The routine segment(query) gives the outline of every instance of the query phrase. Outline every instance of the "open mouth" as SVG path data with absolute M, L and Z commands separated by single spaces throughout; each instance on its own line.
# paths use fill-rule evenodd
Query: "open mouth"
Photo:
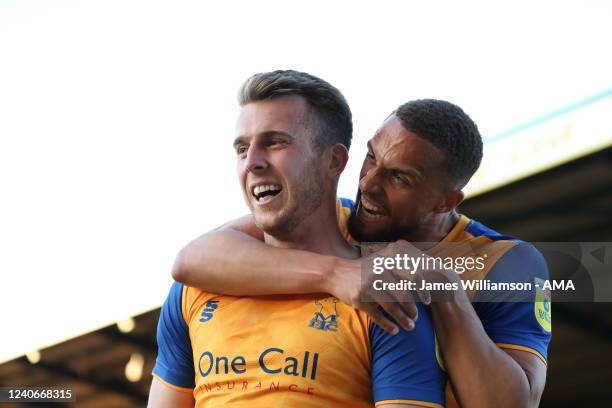
M 384 215 L 383 210 L 379 207 L 374 204 L 363 197 L 362 196 L 360 203 L 364 213 L 370 217 L 373 218 L 378 218 Z
M 255 198 L 258 202 L 262 203 L 270 201 L 273 197 L 277 195 L 281 192 L 282 188 L 280 185 L 272 184 L 266 185 L 259 185 L 252 188 L 252 193 Z

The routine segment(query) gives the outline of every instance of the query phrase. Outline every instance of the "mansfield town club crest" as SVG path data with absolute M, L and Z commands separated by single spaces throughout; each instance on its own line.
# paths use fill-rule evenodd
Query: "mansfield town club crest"
M 337 305 L 338 299 L 330 297 L 330 298 L 321 299 L 314 302 L 318 309 L 312 318 L 309 322 L 309 327 L 325 331 L 338 331 L 338 322 Z

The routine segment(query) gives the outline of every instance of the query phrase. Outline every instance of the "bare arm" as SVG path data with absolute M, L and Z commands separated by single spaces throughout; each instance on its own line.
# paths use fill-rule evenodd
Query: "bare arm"
M 161 382 L 161 381 L 154 377 L 151 386 L 149 395 L 148 408 L 193 408 L 194 404 L 194 400 L 192 394 L 185 393 L 172 389 Z
M 288 249 L 281 249 L 266 245 L 263 241 L 263 234 L 255 225 L 251 216 L 247 215 L 226 224 L 197 238 L 185 247 L 178 255 L 174 265 L 172 274 L 174 279 L 190 286 L 197 287 L 210 292 L 240 296 L 249 295 L 328 292 L 325 286 L 325 277 L 332 272 L 336 258 L 304 251 Z
M 373 300 L 369 302 L 363 302 L 361 283 L 361 260 L 350 260 L 298 250 L 276 248 L 265 244 L 263 240 L 263 234 L 255 225 L 251 215 L 247 215 L 226 224 L 199 237 L 186 246 L 178 255 L 171 274 L 176 281 L 211 292 L 239 296 L 275 294 L 320 293 L 330 293 L 345 303 L 368 313 L 376 324 L 390 333 L 396 333 L 399 328 L 380 311 L 379 305 L 407 330 L 412 330 L 416 316 L 416 307 L 409 296 L 399 302 Z
M 535 355 L 525 351 L 511 350 L 502 350 L 489 338 L 483 327 L 481 322 L 472 305 L 467 298 L 462 300 L 437 302 L 431 303 L 434 326 L 455 396 L 461 406 L 478 408 L 494 406 L 498 408 L 509 407 L 537 407 L 544 388 L 546 373 L 546 365 Z

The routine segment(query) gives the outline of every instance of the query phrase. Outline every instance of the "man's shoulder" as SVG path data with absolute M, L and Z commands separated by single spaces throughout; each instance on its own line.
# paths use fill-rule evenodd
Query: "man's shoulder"
M 462 215 L 458 223 L 461 231 L 454 231 L 453 239 L 445 241 L 451 246 L 455 245 L 461 248 L 450 248 L 445 251 L 458 251 L 463 255 L 469 255 L 480 259 L 482 267 L 471 270 L 462 275 L 462 279 L 477 279 L 492 278 L 505 280 L 525 279 L 530 282 L 536 276 L 542 275 L 542 269 L 546 270 L 542 255 L 535 246 L 514 236 L 496 231 L 480 222 Z
M 497 231 L 482 223 L 477 220 L 468 217 L 462 214 L 458 224 L 462 224 L 463 228 L 462 229 L 463 234 L 458 237 L 458 240 L 464 239 L 471 240 L 485 238 L 493 242 L 500 241 L 520 242 L 520 239 L 514 236 Z
M 475 256 L 482 256 L 484 262 L 487 266 L 487 271 L 491 269 L 498 261 L 507 256 L 512 256 L 517 246 L 529 246 L 531 245 L 512 235 L 499 232 L 476 220 L 461 214 L 461 219 L 457 224 L 458 228 L 453 231 L 453 239 L 446 241 L 450 244 L 462 244 Z
M 355 204 L 353 200 L 347 198 L 339 197 L 335 200 L 337 200 L 337 203 L 340 207 L 349 209 L 350 211 L 354 205 Z
M 499 232 L 491 228 L 476 220 L 463 216 L 468 220 L 465 227 L 466 237 L 468 241 L 476 241 L 480 240 L 483 244 L 488 244 L 487 248 L 498 248 L 505 255 L 509 257 L 520 258 L 524 260 L 533 260 L 540 259 L 542 255 L 534 245 L 515 236 Z

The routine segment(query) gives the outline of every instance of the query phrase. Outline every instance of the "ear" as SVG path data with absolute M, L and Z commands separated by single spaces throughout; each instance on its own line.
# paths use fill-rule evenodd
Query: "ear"
M 336 179 L 340 176 L 346 165 L 349 157 L 347 148 L 343 144 L 337 143 L 327 149 L 326 155 L 328 155 L 329 161 L 328 159 L 327 173 L 331 178 Z
M 452 211 L 463 202 L 464 198 L 464 193 L 460 190 L 452 190 L 445 192 L 440 203 L 434 208 L 434 212 L 439 213 L 446 213 Z

